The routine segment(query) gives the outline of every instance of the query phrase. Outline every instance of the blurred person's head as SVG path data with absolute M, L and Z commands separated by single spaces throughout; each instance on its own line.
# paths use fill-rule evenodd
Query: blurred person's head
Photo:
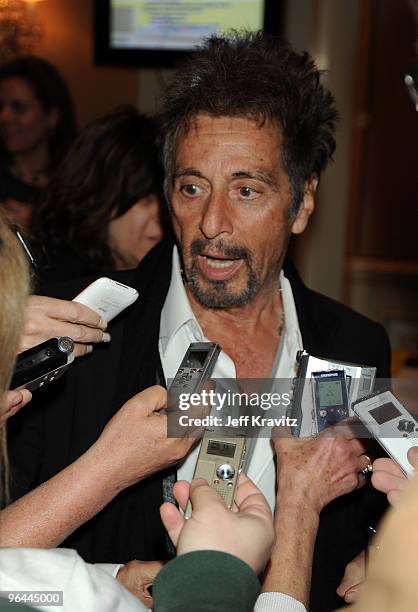
M 29 273 L 27 261 L 19 242 L 9 228 L 4 216 L 0 213 L 0 351 L 0 417 L 4 409 L 5 394 L 9 387 L 19 344 L 23 322 L 24 308 L 29 291 Z M 4 503 L 7 489 L 7 465 L 5 435 L 5 429 L 2 419 L 0 419 L 0 507 Z
M 29 56 L 9 61 L 0 65 L 0 159 L 5 163 L 11 164 L 16 157 L 39 151 L 40 157 L 46 150 L 47 156 L 47 167 L 43 169 L 48 172 L 55 168 L 65 154 L 75 135 L 76 127 L 72 100 L 65 82 L 55 67 L 45 60 L 37 57 Z
M 135 108 L 126 105 L 93 122 L 82 130 L 49 185 L 45 201 L 36 212 L 32 229 L 33 235 L 54 248 L 68 247 L 97 268 L 115 267 L 119 269 L 134 267 L 162 237 L 161 212 L 162 174 L 156 142 L 157 130 L 153 121 L 137 112 Z

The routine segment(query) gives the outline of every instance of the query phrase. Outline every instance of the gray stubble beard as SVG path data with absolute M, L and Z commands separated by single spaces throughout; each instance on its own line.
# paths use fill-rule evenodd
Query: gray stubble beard
M 186 276 L 186 282 L 188 287 L 198 301 L 207 308 L 216 309 L 230 308 L 248 304 L 256 295 L 261 285 L 261 281 L 257 277 L 252 265 L 252 257 L 250 252 L 246 249 L 239 247 L 229 247 L 220 241 L 218 245 L 226 256 L 243 259 L 248 271 L 248 278 L 246 287 L 239 293 L 234 293 L 228 292 L 228 286 L 229 280 L 211 281 L 205 280 L 210 284 L 210 288 L 206 289 L 201 286 L 199 282 L 200 273 L 197 261 L 197 256 L 199 255 L 202 248 L 207 242 L 202 240 L 195 240 L 190 247 L 190 252 L 192 263 L 190 271 Z

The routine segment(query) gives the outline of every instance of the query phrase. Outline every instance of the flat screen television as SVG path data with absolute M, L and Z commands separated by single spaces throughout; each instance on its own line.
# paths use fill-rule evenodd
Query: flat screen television
M 223 32 L 232 29 L 264 30 L 273 33 L 279 33 L 282 20 L 283 0 L 95 0 L 95 56 L 97 64 L 120 64 L 141 66 L 167 67 L 175 65 L 178 60 L 191 51 L 204 38 L 213 33 Z

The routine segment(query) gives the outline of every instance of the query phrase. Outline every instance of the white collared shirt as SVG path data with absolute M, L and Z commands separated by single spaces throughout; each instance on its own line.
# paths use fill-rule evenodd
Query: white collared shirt
M 191 342 L 207 341 L 191 307 L 183 284 L 178 251 L 175 245 L 173 253 L 172 273 L 169 290 L 161 313 L 159 341 L 159 350 L 166 381 L 173 379 L 181 361 Z M 282 270 L 280 277 L 285 324 L 274 369 L 271 378 L 291 378 L 295 377 L 296 354 L 303 346 L 291 285 Z M 274 511 L 276 495 L 275 491 L 276 477 L 271 440 L 267 437 L 259 437 L 256 441 L 247 471 L 248 475 L 264 493 L 273 511 Z M 236 378 L 236 369 L 233 361 L 225 352 L 221 350 L 211 378 Z M 199 445 L 191 452 L 178 469 L 178 479 L 192 480 L 197 457 L 199 450 Z

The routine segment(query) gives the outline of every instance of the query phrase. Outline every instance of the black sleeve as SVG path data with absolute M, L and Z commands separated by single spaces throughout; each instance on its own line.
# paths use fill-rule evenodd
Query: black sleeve
M 39 482 L 40 473 L 42 462 L 44 443 L 43 416 L 41 407 L 30 404 L 8 422 L 8 451 L 10 462 L 10 487 L 12 500 L 17 499 L 32 490 Z

